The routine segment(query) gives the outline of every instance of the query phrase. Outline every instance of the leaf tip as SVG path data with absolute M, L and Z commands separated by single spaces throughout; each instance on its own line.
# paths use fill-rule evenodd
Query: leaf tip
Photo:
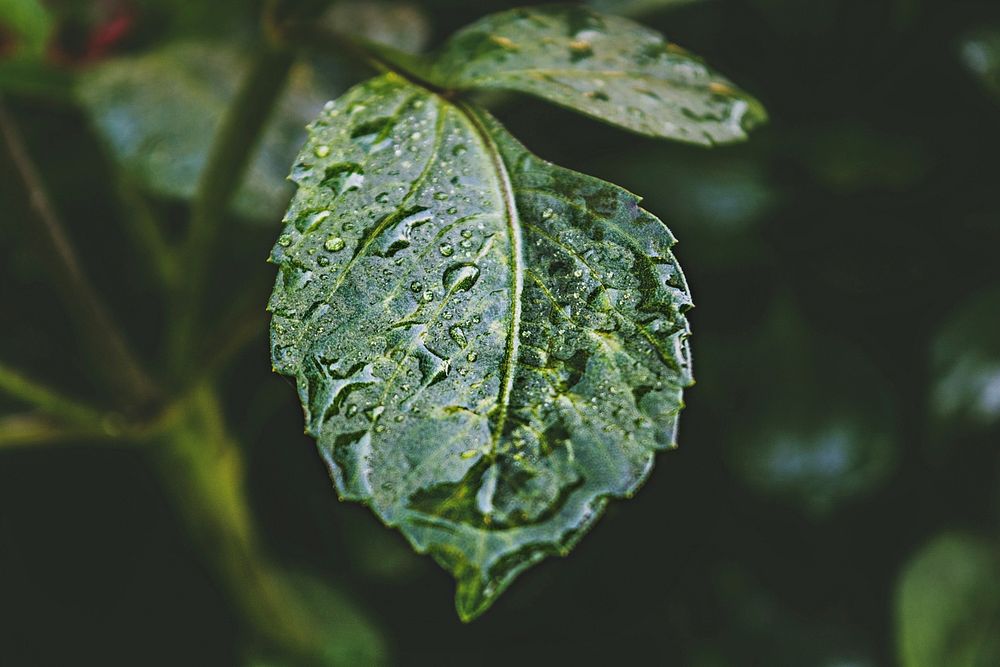
M 492 604 L 495 596 L 490 593 L 482 580 L 477 576 L 471 574 L 467 577 L 458 580 L 455 598 L 455 607 L 460 620 L 464 623 L 470 623 L 483 614 Z

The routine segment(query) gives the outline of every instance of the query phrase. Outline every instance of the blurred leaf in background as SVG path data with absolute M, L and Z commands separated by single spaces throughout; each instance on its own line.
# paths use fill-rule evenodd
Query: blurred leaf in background
M 106 61 L 83 75 L 78 85 L 79 97 L 124 173 L 158 195 L 189 200 L 194 194 L 215 132 L 249 62 L 238 50 L 216 43 L 178 43 L 150 53 Z M 291 163 L 305 138 L 304 127 L 336 89 L 319 79 L 316 69 L 301 63 L 294 70 L 290 84 L 267 129 L 233 205 L 242 217 L 266 223 L 277 221 L 291 194 L 286 178 Z
M 963 533 L 949 533 L 937 537 L 915 555 L 903 571 L 896 594 L 896 619 L 899 657 L 902 667 L 994 667 L 1000 663 L 1000 568 L 1000 555 L 996 543 Z
M 3 35 L 0 33 L 0 52 L 6 51 L 19 58 L 38 58 L 43 55 L 53 30 L 52 18 L 43 5 L 37 0 L 0 0 L 0 26 L 8 31 L 12 36 L 13 46 L 4 45 Z
M 1000 101 L 1000 28 L 994 27 L 985 27 L 972 32 L 961 41 L 960 48 L 960 55 L 963 62 L 976 76 L 987 91 Z
M 745 347 L 714 339 L 703 346 L 703 376 L 729 398 L 716 407 L 726 424 L 727 460 L 740 479 L 755 492 L 789 503 L 813 517 L 822 518 L 847 502 L 856 501 L 882 484 L 891 472 L 896 456 L 894 412 L 886 383 L 851 342 L 811 330 L 790 305 L 781 301 L 772 311 L 764 326 Z
M 931 346 L 932 381 L 930 403 L 931 413 L 941 426 L 945 426 L 953 433 L 973 429 L 982 430 L 1000 424 L 1000 315 L 1000 287 L 982 292 L 960 305 L 937 334 Z

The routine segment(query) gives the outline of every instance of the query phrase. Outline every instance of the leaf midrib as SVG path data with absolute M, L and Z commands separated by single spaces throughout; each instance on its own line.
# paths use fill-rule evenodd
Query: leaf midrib
M 518 359 L 524 277 L 523 236 L 521 223 L 509 171 L 500 151 L 488 129 L 473 109 L 463 102 L 453 102 L 453 106 L 464 116 L 474 130 L 488 156 L 491 160 L 499 180 L 500 193 L 505 209 L 510 247 L 511 295 L 511 311 L 504 356 L 501 369 L 501 387 L 497 405 L 498 413 L 493 432 L 491 454 L 495 452 L 497 444 L 503 433 L 508 413 Z
M 497 406 L 498 412 L 493 431 L 490 456 L 494 454 L 506 424 L 519 354 L 519 342 L 522 313 L 522 298 L 524 278 L 524 266 L 522 232 L 521 224 L 508 168 L 489 130 L 482 121 L 475 109 L 465 102 L 456 98 L 457 90 L 442 87 L 414 72 L 408 71 L 377 52 L 369 52 L 368 56 L 376 67 L 402 78 L 409 84 L 424 90 L 442 103 L 450 106 L 462 115 L 473 129 L 485 152 L 489 157 L 499 180 L 500 192 L 506 215 L 510 247 L 511 281 L 511 315 L 505 345 L 505 352 L 501 370 L 501 385 Z

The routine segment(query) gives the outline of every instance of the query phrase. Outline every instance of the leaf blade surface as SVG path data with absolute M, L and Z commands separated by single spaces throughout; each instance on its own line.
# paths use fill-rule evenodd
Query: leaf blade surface
M 670 250 L 675 239 L 661 222 L 638 207 L 638 198 L 615 186 L 556 166 L 534 157 L 487 114 L 388 74 L 358 86 L 330 106 L 313 126 L 292 176 L 299 188 L 271 258 L 280 268 L 272 300 L 272 361 L 277 372 L 295 378 L 308 426 L 343 498 L 367 503 L 386 524 L 398 528 L 418 551 L 431 554 L 458 579 L 457 606 L 463 619 L 475 618 L 523 570 L 547 555 L 566 552 L 598 517 L 608 497 L 630 496 L 647 477 L 655 451 L 673 445 L 682 389 L 691 382 L 685 310 L 691 305 L 683 276 Z

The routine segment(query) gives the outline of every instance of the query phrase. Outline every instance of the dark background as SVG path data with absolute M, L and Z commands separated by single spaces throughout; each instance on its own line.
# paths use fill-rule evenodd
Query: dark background
M 403 664 L 613 664 L 870 666 L 897 664 L 897 586 L 908 562 L 939 534 L 959 532 L 991 545 L 1000 532 L 1000 349 L 1000 102 L 993 89 L 965 65 L 963 41 L 983 28 L 1000 28 L 1000 2 L 946 0 L 716 0 L 651 11 L 637 18 L 697 54 L 762 100 L 772 119 L 745 144 L 708 151 L 634 136 L 530 99 L 500 100 L 494 111 L 530 149 L 547 159 L 615 182 L 646 197 L 644 205 L 670 225 L 698 307 L 691 314 L 696 378 L 681 423 L 680 450 L 660 455 L 652 478 L 634 499 L 616 503 L 568 558 L 551 558 L 521 577 L 481 619 L 463 626 L 453 610 L 451 578 L 358 506 L 339 503 L 311 442 L 301 434 L 302 413 L 292 387 L 270 372 L 266 339 L 260 334 L 221 378 L 228 420 L 246 451 L 252 506 L 270 551 L 284 564 L 317 573 L 347 589 L 383 632 L 391 662 Z M 0 664 L 232 664 L 242 662 L 245 627 L 184 530 L 143 450 L 92 443 L 0 451 Z M 142 354 L 155 359 L 162 347 L 163 308 L 130 244 L 111 191 L 113 164 L 79 106 L 69 98 L 17 87 L 6 98 L 91 276 Z M 0 354 L 3 360 L 80 397 L 93 397 L 96 360 L 83 353 L 31 243 L 32 216 L 8 161 L 0 169 Z M 179 37 L 247 41 L 255 34 L 256 4 L 159 2 L 49 3 L 61 22 L 48 61 L 57 76 L 72 76 L 106 58 L 147 51 Z M 262 308 L 274 269 L 263 262 L 279 228 L 248 222 L 226 259 L 220 294 L 257 288 Z M 424 12 L 432 43 L 506 2 L 411 2 Z M 87 52 L 88 36 L 118 12 L 133 18 L 125 35 L 98 54 Z M 328 98 L 369 74 L 363 68 L 339 61 Z M 953 635 L 960 645 L 983 624 L 1000 632 L 997 616 L 972 614 Z M 159 198 L 156 205 L 180 225 L 186 205 L 177 198 Z M 993 411 L 968 408 L 979 395 Z M 0 415 L 19 406 L 0 397 Z

